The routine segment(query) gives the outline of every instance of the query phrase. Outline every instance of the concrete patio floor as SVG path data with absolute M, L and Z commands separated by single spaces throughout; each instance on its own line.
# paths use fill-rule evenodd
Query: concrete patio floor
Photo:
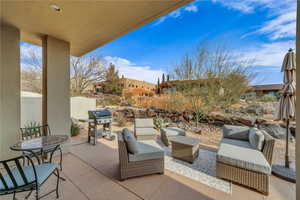
M 118 159 L 117 140 L 109 141 L 101 138 L 96 146 L 85 143 L 78 142 L 71 146 L 71 152 L 64 155 L 63 173 L 61 174 L 68 180 L 60 184 L 60 199 L 69 200 L 132 200 L 136 199 L 159 200 L 211 200 L 215 199 L 230 200 L 295 200 L 295 184 L 289 183 L 273 176 L 271 178 L 270 195 L 266 197 L 258 193 L 237 185 L 233 185 L 232 194 L 228 194 L 190 179 L 165 169 L 165 175 L 153 175 L 129 179 L 122 182 L 118 181 Z M 48 191 L 55 187 L 55 177 L 51 177 L 47 183 L 43 187 L 41 193 Z M 55 194 L 52 194 L 45 199 L 55 199 Z M 25 196 L 25 193 L 16 195 L 20 199 Z M 12 199 L 11 196 L 6 196 L 0 199 Z M 32 194 L 30 199 L 35 199 Z

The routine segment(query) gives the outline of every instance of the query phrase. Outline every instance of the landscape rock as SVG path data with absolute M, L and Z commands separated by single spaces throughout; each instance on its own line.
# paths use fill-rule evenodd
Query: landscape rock
M 263 123 L 262 125 L 261 123 L 259 128 L 266 131 L 266 132 L 272 136 L 277 139 L 285 140 L 286 136 L 286 129 L 281 127 L 279 124 L 269 123 Z M 290 135 L 290 141 L 293 141 L 294 139 L 292 135 Z
M 258 104 L 252 104 L 245 108 L 245 111 L 250 114 L 254 114 L 258 116 L 262 116 L 264 113 L 264 107 Z

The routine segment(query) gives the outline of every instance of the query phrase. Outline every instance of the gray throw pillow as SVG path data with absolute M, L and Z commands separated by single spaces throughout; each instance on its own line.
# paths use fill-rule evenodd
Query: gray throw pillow
M 233 139 L 249 141 L 249 127 L 237 126 L 228 125 L 224 125 L 223 128 L 223 136 L 224 138 Z
M 261 151 L 264 143 L 265 136 L 264 136 L 263 132 L 256 128 L 251 128 L 249 131 L 249 140 L 250 144 L 253 148 L 258 150 Z
M 138 153 L 138 145 L 136 140 L 132 132 L 131 132 L 126 128 L 122 130 L 123 134 L 123 137 L 125 141 L 127 148 L 129 152 L 130 153 L 134 154 Z

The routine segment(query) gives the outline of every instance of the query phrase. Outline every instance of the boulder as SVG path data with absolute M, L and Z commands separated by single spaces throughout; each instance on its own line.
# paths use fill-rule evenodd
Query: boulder
M 194 112 L 190 111 L 184 111 L 183 114 L 183 118 L 187 121 L 189 122 L 193 120 L 194 118 Z
M 231 121 L 232 119 L 232 123 L 233 125 L 244 126 L 248 126 L 250 127 L 254 126 L 256 119 L 252 117 L 248 116 L 232 116 Z
M 258 104 L 252 104 L 245 108 L 245 111 L 250 114 L 254 114 L 258 116 L 262 116 L 264 113 L 264 107 Z
M 266 132 L 272 136 L 277 139 L 285 140 L 286 136 L 286 129 L 282 127 L 278 124 L 270 123 L 263 123 L 262 125 L 261 123 L 259 128 L 266 131 Z M 294 139 L 292 135 L 290 135 L 290 141 L 293 141 Z

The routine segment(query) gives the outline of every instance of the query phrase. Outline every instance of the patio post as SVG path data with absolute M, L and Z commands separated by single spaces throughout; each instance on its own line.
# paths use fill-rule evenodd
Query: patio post
M 15 27 L 1 23 L 0 30 L 1 41 L 0 42 L 1 49 L 0 66 L 0 160 L 7 159 L 15 155 L 15 153 L 9 150 L 9 146 L 17 142 L 20 124 L 20 60 L 20 30 Z
M 42 38 L 43 54 L 43 109 L 42 108 L 43 123 L 46 123 L 50 126 L 52 134 L 66 135 L 70 135 L 70 44 L 67 42 L 47 35 Z

